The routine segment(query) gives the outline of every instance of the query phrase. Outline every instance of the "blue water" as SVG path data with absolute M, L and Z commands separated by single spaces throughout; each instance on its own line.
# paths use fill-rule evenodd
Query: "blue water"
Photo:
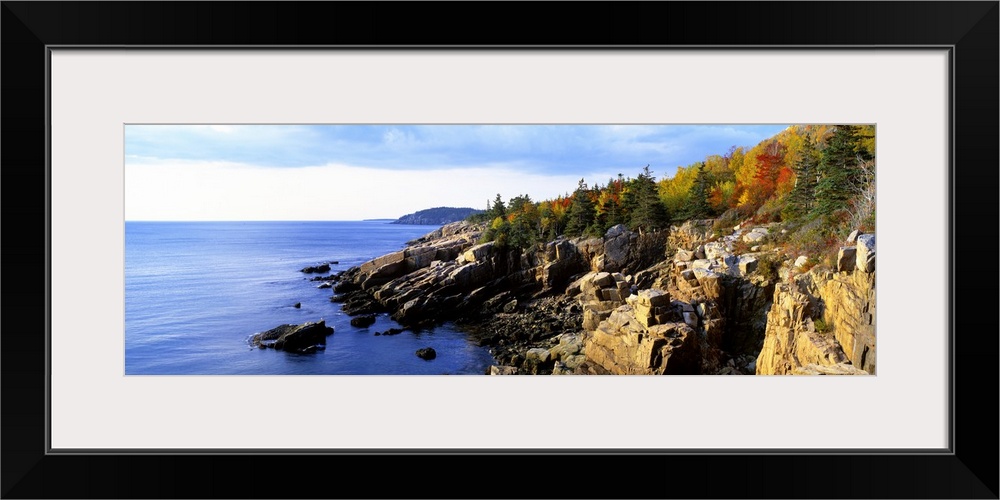
M 381 313 L 375 324 L 367 328 L 352 327 L 340 304 L 330 302 L 331 289 L 319 289 L 300 268 L 329 261 L 339 261 L 326 276 L 401 248 L 409 241 L 438 228 L 434 226 L 395 225 L 380 221 L 351 222 L 125 222 L 125 374 L 264 374 L 483 374 L 493 360 L 487 349 L 470 343 L 463 333 L 446 324 L 423 332 L 407 331 L 395 336 L 374 336 L 374 332 L 400 326 Z M 248 336 L 287 323 L 298 324 L 323 319 L 336 330 L 327 340 L 326 348 L 313 354 L 297 354 L 252 348 L 247 343 Z M 437 350 L 437 358 L 429 361 L 416 357 L 415 350 L 428 346 Z

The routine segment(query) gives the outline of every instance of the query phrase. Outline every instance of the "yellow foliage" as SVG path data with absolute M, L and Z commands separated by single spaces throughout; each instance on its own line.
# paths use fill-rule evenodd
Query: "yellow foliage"
M 698 169 L 698 164 L 687 167 L 678 167 L 673 177 L 659 181 L 658 186 L 660 198 L 664 203 L 671 214 L 678 211 L 688 204 L 690 191 L 694 184 L 697 177 Z
M 738 206 L 745 206 L 749 204 L 752 200 L 752 196 L 750 190 L 743 190 L 742 194 L 741 194 L 738 202 Z

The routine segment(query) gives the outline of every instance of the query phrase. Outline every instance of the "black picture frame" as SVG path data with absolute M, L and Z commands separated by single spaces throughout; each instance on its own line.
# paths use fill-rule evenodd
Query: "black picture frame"
M 2 151 L 5 241 L 2 248 L 8 279 L 3 299 L 2 390 L 2 494 L 3 498 L 194 497 L 290 498 L 316 495 L 334 497 L 479 497 L 904 498 L 998 498 L 998 468 L 997 341 L 995 315 L 998 293 L 989 260 L 981 256 L 998 221 L 998 89 L 999 2 L 673 2 L 556 4 L 552 11 L 534 4 L 506 3 L 134 2 L 2 2 L 2 7 Z M 952 445 L 949 454 L 836 454 L 550 455 L 517 453 L 315 455 L 311 454 L 48 454 L 46 448 L 46 366 L 47 228 L 47 47 L 160 46 L 410 46 L 614 46 L 871 47 L 951 47 L 952 73 L 952 285 Z M 361 472 L 369 470 L 386 479 L 373 483 Z M 462 489 L 469 480 L 482 490 Z M 445 13 L 468 21 L 456 24 Z

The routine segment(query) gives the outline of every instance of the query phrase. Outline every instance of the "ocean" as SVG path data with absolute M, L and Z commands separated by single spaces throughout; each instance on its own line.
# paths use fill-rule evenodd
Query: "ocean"
M 336 260 L 328 275 L 356 266 L 372 258 L 404 248 L 406 242 L 435 230 L 438 226 L 399 225 L 381 221 L 305 222 L 125 222 L 125 375 L 280 375 L 384 375 L 483 374 L 494 361 L 487 348 L 471 343 L 462 332 L 448 324 L 419 332 L 407 331 L 395 336 L 377 336 L 373 333 L 400 326 L 383 313 L 369 328 L 352 327 L 337 303 L 331 303 L 332 289 L 321 289 L 309 278 L 320 275 L 299 272 L 304 267 Z M 250 335 L 287 323 L 296 324 L 323 319 L 336 330 L 327 339 L 326 348 L 309 355 L 253 348 L 247 342 Z M 438 354 L 432 361 L 416 357 L 415 350 L 431 346 Z

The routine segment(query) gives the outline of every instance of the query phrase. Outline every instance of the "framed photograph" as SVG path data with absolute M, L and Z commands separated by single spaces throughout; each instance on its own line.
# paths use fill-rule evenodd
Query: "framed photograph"
M 44 269 L 44 277 L 22 277 L 31 292 L 7 296 L 3 366 L 3 497 L 279 497 L 303 495 L 300 477 L 336 473 L 342 483 L 380 497 L 412 497 L 428 466 L 464 455 L 489 465 L 469 476 L 494 486 L 532 462 L 547 472 L 524 480 L 530 496 L 885 497 L 997 498 L 996 427 L 996 403 L 977 381 L 995 380 L 997 339 L 969 303 L 996 304 L 996 287 L 976 284 L 969 221 L 992 223 L 997 214 L 997 3 L 664 3 L 578 8 L 581 16 L 622 18 L 609 38 L 570 28 L 556 37 L 544 15 L 525 25 L 516 4 L 484 16 L 526 28 L 527 46 L 494 31 L 466 32 L 432 15 L 451 10 L 429 5 L 4 2 L 4 162 L 8 175 L 8 269 Z M 546 295 L 511 278 L 536 267 L 527 284 L 560 287 L 558 308 L 612 340 L 551 326 L 544 339 L 518 335 L 516 324 L 469 336 L 448 314 L 472 309 L 534 319 L 528 298 Z M 713 320 L 736 322 L 708 289 L 725 275 L 765 289 L 758 344 L 741 346 Z M 668 225 L 668 215 L 711 220 L 696 243 L 658 241 L 670 267 L 659 276 L 608 249 L 619 235 L 637 241 Z M 595 485 L 579 473 L 601 457 L 670 472 L 635 490 L 615 480 Z M 831 250 L 829 272 L 807 274 L 817 262 L 794 257 L 821 242 Z M 835 175 L 871 192 L 867 209 L 830 187 Z M 840 304 L 817 289 L 856 287 L 861 298 Z M 371 486 L 360 472 L 388 466 L 397 479 Z M 640 199 L 647 179 L 664 211 L 651 213 Z M 611 325 L 638 325 L 635 337 L 611 335 Z M 687 19 L 717 19 L 713 29 L 695 32 Z M 691 483 L 680 493 L 667 486 L 673 473 Z M 874 227 L 880 242 L 877 289 L 874 278 Z M 818 186 L 791 182 L 813 168 Z M 743 154 L 756 160 L 755 170 L 734 166 Z M 439 221 L 445 206 L 470 210 Z M 578 487 L 551 479 L 576 472 Z M 433 496 L 480 496 L 446 488 Z M 497 249 L 534 248 L 513 258 Z M 852 161 L 832 168 L 841 149 Z M 562 256 L 573 246 L 579 269 Z M 603 249 L 587 255 L 587 236 Z

